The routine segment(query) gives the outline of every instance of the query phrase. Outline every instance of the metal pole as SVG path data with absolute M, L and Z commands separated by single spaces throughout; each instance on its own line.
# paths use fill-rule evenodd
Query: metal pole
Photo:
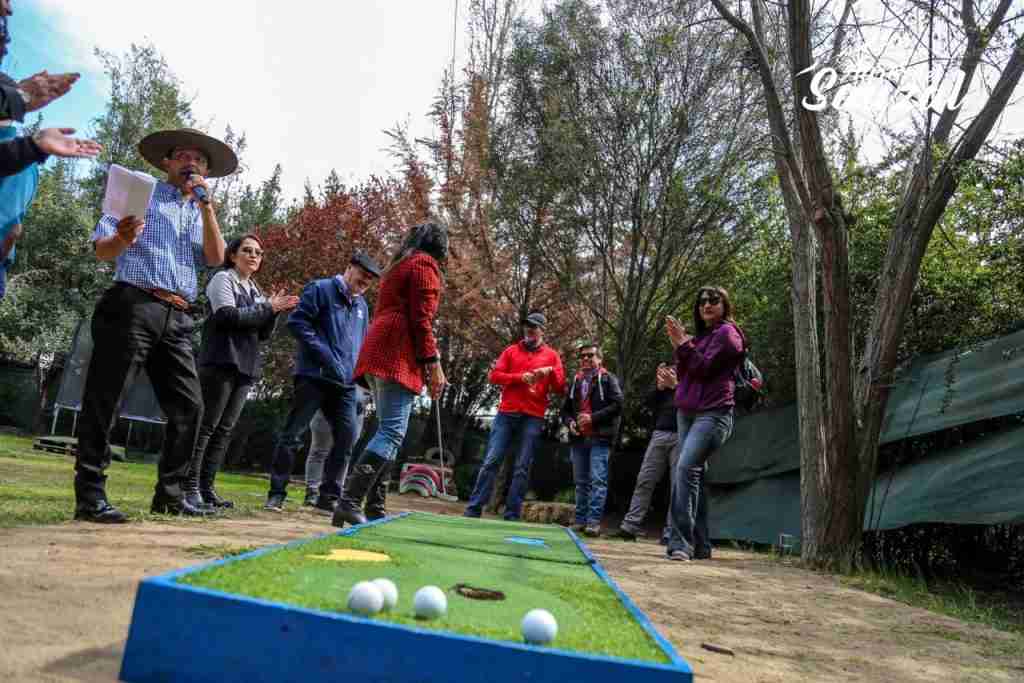
M 442 493 L 447 497 L 446 486 L 445 455 L 443 444 L 441 418 L 440 414 L 441 410 L 441 404 L 440 399 L 444 392 L 443 388 L 441 394 L 435 402 L 436 406 L 436 421 L 438 437 L 438 446 L 440 455 L 441 467 L 441 477 Z
M 55 430 L 58 419 L 60 407 L 55 404 L 54 407 L 54 415 L 51 426 L 51 436 L 55 435 Z

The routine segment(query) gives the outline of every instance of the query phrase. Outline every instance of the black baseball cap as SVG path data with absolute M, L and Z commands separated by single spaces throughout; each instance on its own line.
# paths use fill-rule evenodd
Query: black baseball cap
M 539 327 L 544 328 L 546 324 L 546 319 L 543 313 L 535 311 L 530 313 L 522 319 L 521 324 L 524 325 Z
M 353 253 L 349 263 L 359 266 L 368 272 L 373 276 L 379 278 L 382 273 L 381 269 L 373 259 L 365 252 L 361 250 L 358 250 Z

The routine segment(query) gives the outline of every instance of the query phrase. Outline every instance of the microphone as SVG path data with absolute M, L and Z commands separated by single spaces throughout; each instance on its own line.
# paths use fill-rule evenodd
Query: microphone
M 198 201 L 205 204 L 208 203 L 208 196 L 205 188 L 201 186 L 196 186 L 192 188 L 192 193 Z M 188 179 L 197 174 L 188 169 L 185 169 L 182 174 Z

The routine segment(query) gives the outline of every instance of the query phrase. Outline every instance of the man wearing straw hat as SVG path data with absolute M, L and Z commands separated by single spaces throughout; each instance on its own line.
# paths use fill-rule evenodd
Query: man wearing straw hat
M 139 151 L 146 160 L 166 174 L 166 181 L 157 183 L 145 216 L 127 216 L 120 220 L 103 214 L 91 237 L 98 260 L 116 262 L 114 283 L 97 302 L 91 326 L 94 348 L 86 380 L 80 420 L 75 482 L 75 519 L 100 523 L 122 523 L 128 519 L 106 499 L 105 471 L 110 462 L 109 437 L 121 399 L 141 369 L 146 369 L 167 423 L 151 512 L 195 516 L 208 513 L 185 502 L 182 485 L 194 447 L 203 411 L 201 391 L 190 339 L 195 325 L 190 309 L 197 296 L 199 270 L 224 263 L 225 246 L 205 178 L 225 176 L 235 171 L 239 160 L 227 144 L 191 128 L 156 132 L 139 142 Z

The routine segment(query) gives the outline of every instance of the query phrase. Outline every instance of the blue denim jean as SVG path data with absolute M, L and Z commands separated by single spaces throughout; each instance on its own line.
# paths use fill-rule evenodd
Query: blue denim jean
M 733 414 L 732 407 L 689 415 L 677 412 L 678 435 L 682 446 L 673 476 L 671 511 L 672 521 L 667 552 L 681 551 L 691 558 L 706 558 L 711 556 L 711 545 L 708 528 L 708 503 L 705 477 L 709 458 L 722 447 L 731 435 L 733 427 Z
M 311 438 L 311 443 L 305 466 L 305 478 L 307 493 L 317 494 L 322 480 L 329 454 L 333 446 L 333 437 L 330 424 L 323 415 L 322 409 L 315 414 L 310 424 Z M 360 402 L 357 406 L 357 414 L 353 437 L 353 442 L 357 443 L 361 435 L 365 416 L 365 411 Z M 339 486 L 343 489 L 350 457 L 338 473 L 336 480 Z M 360 387 L 359 393 L 361 396 L 363 391 Z
M 301 438 L 317 410 L 322 410 L 332 431 L 333 443 L 325 466 L 320 488 L 320 496 L 325 500 L 336 500 L 341 492 L 337 482 L 338 475 L 346 465 L 355 442 L 357 391 L 355 385 L 338 385 L 302 376 L 296 376 L 294 397 L 285 425 L 275 449 L 271 469 L 271 479 L 270 494 L 286 496 L 295 456 L 301 446 Z
M 486 454 L 475 484 L 474 489 L 464 513 L 465 517 L 480 517 L 483 506 L 490 500 L 498 469 L 504 460 L 506 450 L 518 431 L 520 438 L 520 447 L 516 458 L 513 478 L 507 498 L 504 516 L 505 520 L 517 520 L 520 516 L 522 502 L 528 489 L 530 468 L 536 443 L 543 427 L 543 419 L 522 413 L 498 413 L 492 425 Z
M 364 453 L 372 453 L 390 461 L 394 461 L 403 443 L 407 430 L 413 404 L 416 395 L 399 383 L 367 374 L 366 378 L 373 396 L 378 423 L 376 431 L 364 449 Z
M 582 442 L 571 446 L 571 456 L 575 486 L 575 523 L 590 526 L 599 526 L 602 518 L 607 494 L 607 482 L 610 445 L 602 443 Z

